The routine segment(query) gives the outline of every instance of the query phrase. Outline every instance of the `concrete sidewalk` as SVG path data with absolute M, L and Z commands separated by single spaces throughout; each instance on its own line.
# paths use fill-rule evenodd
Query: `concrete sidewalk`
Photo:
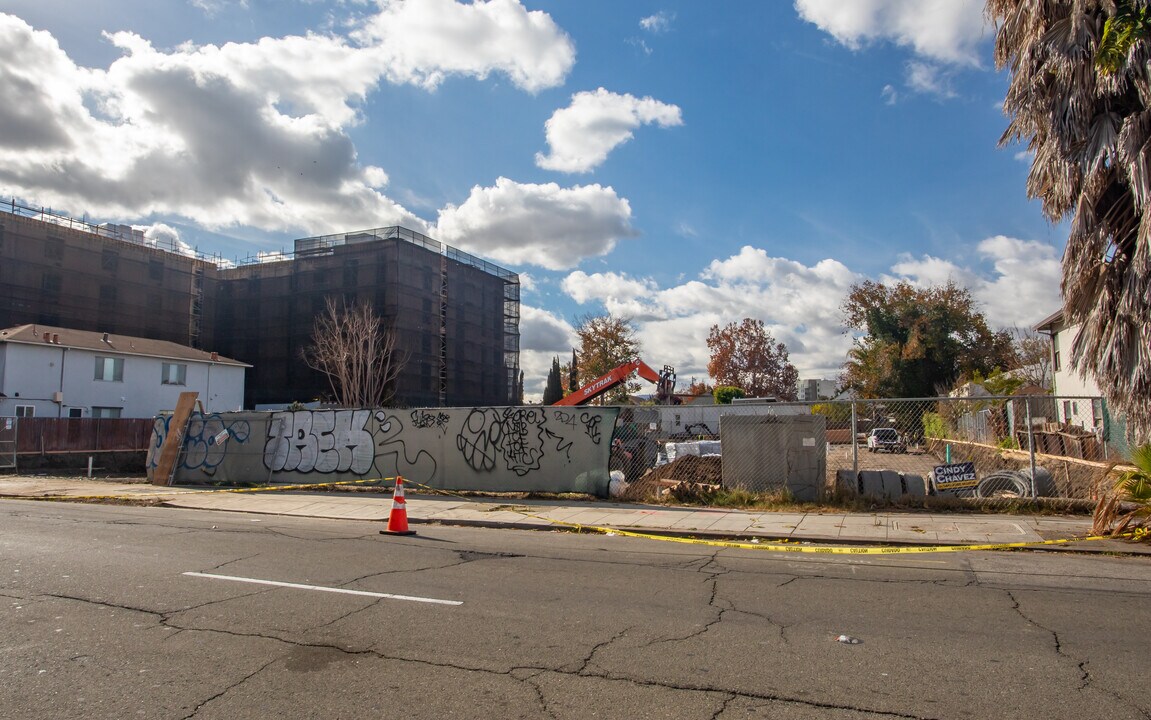
M 765 512 L 715 508 L 651 505 L 590 500 L 528 500 L 493 497 L 457 497 L 408 493 L 405 497 L 409 524 L 431 523 L 540 530 L 576 525 L 667 535 L 747 539 L 754 538 L 830 544 L 947 545 L 1022 543 L 1089 536 L 1092 520 L 1087 516 L 1057 516 L 878 511 L 873 513 L 848 513 L 831 509 L 821 512 Z M 392 507 L 389 492 L 337 492 L 322 490 L 286 490 L 255 492 L 228 492 L 216 488 L 168 487 L 77 478 L 0 476 L 0 498 L 70 497 L 74 498 L 152 500 L 171 507 L 335 519 L 386 522 Z M 1151 546 L 1112 539 L 1047 546 L 1065 549 L 1151 555 Z

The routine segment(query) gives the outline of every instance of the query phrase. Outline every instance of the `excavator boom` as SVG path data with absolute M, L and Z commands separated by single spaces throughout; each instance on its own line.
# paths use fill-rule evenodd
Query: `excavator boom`
M 673 368 L 665 365 L 662 372 L 656 371 L 641 360 L 636 359 L 620 365 L 552 404 L 558 406 L 575 406 L 587 403 L 626 381 L 633 372 L 637 372 L 644 379 L 657 385 L 657 396 L 660 402 L 666 402 L 674 398 L 675 373 Z

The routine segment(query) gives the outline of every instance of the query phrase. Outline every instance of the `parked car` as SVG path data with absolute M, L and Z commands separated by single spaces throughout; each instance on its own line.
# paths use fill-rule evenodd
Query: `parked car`
M 873 428 L 867 436 L 867 445 L 869 452 L 877 452 L 881 450 L 899 453 L 907 453 L 907 448 L 906 443 L 897 430 L 893 428 Z

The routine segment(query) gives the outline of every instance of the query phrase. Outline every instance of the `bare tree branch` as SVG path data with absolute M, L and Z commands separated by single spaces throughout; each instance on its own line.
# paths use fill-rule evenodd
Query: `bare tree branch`
M 337 404 L 343 407 L 379 407 L 387 405 L 395 396 L 395 381 L 408 359 L 407 354 L 398 349 L 395 329 L 385 327 L 382 320 L 369 304 L 357 302 L 350 305 L 329 295 L 325 300 L 325 311 L 315 318 L 311 344 L 303 349 L 302 356 L 306 364 L 325 375 Z

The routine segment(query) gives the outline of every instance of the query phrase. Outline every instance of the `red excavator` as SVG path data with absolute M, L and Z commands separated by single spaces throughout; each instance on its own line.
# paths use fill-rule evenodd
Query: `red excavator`
M 552 404 L 558 406 L 572 406 L 585 404 L 627 380 L 631 373 L 637 371 L 641 378 L 656 384 L 656 400 L 658 404 L 678 404 L 679 400 L 674 394 L 676 374 L 673 367 L 665 365 L 659 373 L 638 358 L 620 365 Z

